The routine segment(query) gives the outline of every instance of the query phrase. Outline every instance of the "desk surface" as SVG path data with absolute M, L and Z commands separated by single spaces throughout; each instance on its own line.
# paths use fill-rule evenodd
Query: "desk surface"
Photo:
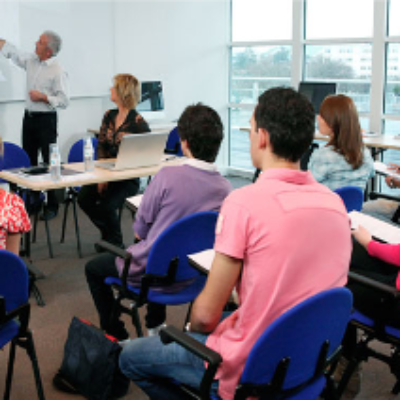
M 52 181 L 49 174 L 31 176 L 24 174 L 20 174 L 6 170 L 0 171 L 0 177 L 9 182 L 34 191 L 44 191 L 75 186 L 82 186 L 90 184 L 123 180 L 154 175 L 164 166 L 181 164 L 183 159 L 175 158 L 150 167 L 132 169 L 117 171 L 113 171 L 101 168 L 95 167 L 93 171 L 89 172 L 84 172 L 84 163 L 74 163 L 62 165 L 67 169 L 79 172 L 75 175 L 62 176 L 61 181 Z
M 389 149 L 400 150 L 400 140 L 392 136 L 386 135 L 378 135 L 380 136 L 367 137 L 363 135 L 363 141 L 367 147 L 385 149 Z M 323 135 L 318 132 L 316 132 L 314 139 L 317 140 L 328 141 L 328 137 Z M 250 132 L 250 128 L 243 127 L 239 129 L 242 131 Z
M 200 271 L 201 272 L 205 274 L 208 274 L 211 268 L 213 260 L 214 260 L 215 252 L 213 249 L 209 249 L 200 252 L 188 255 L 189 264 Z

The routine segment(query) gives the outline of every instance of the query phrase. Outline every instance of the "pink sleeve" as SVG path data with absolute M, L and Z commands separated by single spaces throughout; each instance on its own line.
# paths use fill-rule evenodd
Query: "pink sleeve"
M 229 256 L 240 259 L 244 259 L 245 251 L 247 244 L 247 240 L 248 234 L 247 229 L 249 217 L 248 212 L 241 206 L 232 201 L 228 197 L 223 204 L 218 220 L 216 230 L 216 236 L 214 248 L 216 251 Z
M 388 263 L 393 264 L 400 267 L 400 244 L 390 244 L 382 243 L 372 240 L 368 246 L 368 253 L 372 256 L 380 259 Z

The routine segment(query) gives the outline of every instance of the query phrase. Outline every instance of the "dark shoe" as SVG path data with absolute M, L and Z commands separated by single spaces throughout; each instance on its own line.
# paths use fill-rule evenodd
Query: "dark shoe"
M 54 218 L 58 215 L 58 210 L 55 210 L 45 209 L 43 213 L 40 216 L 40 220 L 47 221 L 48 221 Z

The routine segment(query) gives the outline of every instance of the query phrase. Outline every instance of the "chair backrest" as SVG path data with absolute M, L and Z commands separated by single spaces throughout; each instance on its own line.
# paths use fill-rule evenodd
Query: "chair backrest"
M 267 328 L 254 345 L 247 359 L 241 378 L 241 383 L 249 383 L 257 385 L 270 383 L 278 363 L 286 357 L 290 357 L 290 362 L 283 385 L 284 390 L 293 388 L 306 382 L 314 377 L 321 349 L 325 340 L 329 341 L 328 357 L 336 350 L 341 343 L 350 315 L 352 304 L 352 293 L 346 288 L 334 288 L 319 293 L 302 302 L 284 313 L 271 324 Z
M 76 141 L 71 147 L 69 151 L 68 158 L 68 163 L 81 162 L 83 161 L 83 152 L 85 141 L 84 139 L 79 139 L 81 140 Z M 94 151 L 94 160 L 98 159 L 97 158 L 97 149 L 98 139 L 93 137 L 91 138 Z
M 29 280 L 27 269 L 23 261 L 15 254 L 6 250 L 0 249 L 0 295 L 5 298 L 6 311 L 8 312 L 28 302 Z
M 163 151 L 167 154 L 173 154 L 179 156 L 183 156 L 182 150 L 181 147 L 180 140 L 177 127 L 176 127 L 170 131 L 167 141 L 165 151 Z
M 197 277 L 202 274 L 197 270 L 189 265 L 187 255 L 212 248 L 215 240 L 215 227 L 218 213 L 213 211 L 206 211 L 192 214 L 181 219 L 175 222 L 162 232 L 153 245 L 149 254 L 146 267 L 146 273 L 151 273 L 159 275 L 166 274 L 171 260 L 177 257 L 179 258 L 179 262 L 175 281 L 183 281 Z
M 355 186 L 344 186 L 333 191 L 338 194 L 342 199 L 348 212 L 355 211 L 361 211 L 363 203 L 364 197 L 363 191 L 359 187 Z
M 28 154 L 19 146 L 13 143 L 9 142 L 4 142 L 4 152 L 2 157 L 0 157 L 0 170 L 4 170 L 16 168 L 23 168 L 31 166 L 30 160 Z M 5 182 L 4 180 L 0 179 L 0 182 Z

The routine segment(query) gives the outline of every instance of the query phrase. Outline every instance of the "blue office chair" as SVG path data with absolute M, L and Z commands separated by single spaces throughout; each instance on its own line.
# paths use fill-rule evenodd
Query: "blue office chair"
M 183 155 L 180 142 L 180 138 L 178 132 L 178 128 L 176 127 L 170 131 L 167 141 L 165 150 L 164 151 L 165 154 L 169 154 L 179 156 L 177 157 L 182 157 Z
M 348 321 L 352 304 L 352 294 L 347 288 L 334 288 L 322 292 L 311 297 L 285 312 L 266 328 L 254 345 L 248 356 L 238 385 L 236 389 L 235 400 L 248 398 L 304 400 L 316 399 L 323 391 L 327 382 L 325 372 L 328 366 L 335 363 L 340 353 L 341 343 Z M 223 361 L 221 356 L 173 326 L 169 326 L 162 329 L 160 333 L 161 339 L 164 343 L 177 342 L 207 362 L 207 368 L 201 383 L 200 390 L 178 384 L 180 388 L 194 397 L 200 399 L 220 398 L 210 393 L 210 388 L 219 364 Z M 334 385 L 329 377 L 329 390 L 334 393 Z
M 31 166 L 30 160 L 28 155 L 23 148 L 13 143 L 8 142 L 4 142 L 4 152 L 3 157 L 0 157 L 0 170 L 3 170 L 19 168 L 26 168 Z M 40 209 L 44 201 L 44 196 L 41 192 L 39 196 L 35 195 L 32 196 L 32 192 L 27 190 L 19 190 L 15 187 L 10 187 L 15 191 L 24 199 L 25 205 L 29 213 L 34 215 L 33 234 L 32 242 L 36 242 L 38 218 Z M 50 257 L 53 258 L 53 253 L 50 233 L 48 221 L 45 221 L 45 226 L 48 248 Z M 5 182 L 4 180 L 0 179 L 0 182 Z
M 383 320 L 373 319 L 355 309 L 354 309 L 350 317 L 350 325 L 356 328 L 364 334 L 358 338 L 357 345 L 353 353 L 339 383 L 337 393 L 339 397 L 343 394 L 350 379 L 359 364 L 364 361 L 368 361 L 369 357 L 377 359 L 385 363 L 389 366 L 391 373 L 395 376 L 396 380 L 391 393 L 396 394 L 400 393 L 400 329 L 390 326 Z M 354 272 L 349 272 L 349 282 L 355 282 L 369 288 L 377 293 L 382 294 L 381 301 L 383 306 L 388 305 L 392 302 L 398 302 L 400 297 L 400 292 L 393 287 Z M 374 340 L 389 344 L 392 348 L 390 354 L 385 354 L 369 347 L 370 343 Z
M 342 199 L 348 212 L 355 211 L 361 211 L 364 199 L 364 195 L 362 190 L 356 186 L 344 186 L 333 191 L 338 194 Z
M 130 254 L 102 240 L 99 245 L 125 259 L 125 265 L 121 279 L 112 277 L 106 278 L 105 282 L 113 287 L 118 293 L 115 304 L 114 318 L 122 312 L 130 314 L 138 336 L 143 336 L 138 312 L 138 308 L 149 302 L 166 305 L 177 305 L 191 303 L 201 291 L 205 283 L 206 276 L 188 264 L 187 255 L 209 249 L 213 247 L 215 236 L 215 226 L 218 213 L 210 211 L 193 214 L 185 217 L 172 224 L 162 232 L 153 245 L 148 257 L 145 273 L 142 278 L 140 287 L 135 287 L 127 284 L 127 279 L 131 258 Z M 125 307 L 120 303 L 124 299 L 130 299 L 132 303 L 130 308 Z M 159 287 L 170 289 L 168 293 L 155 289 Z
M 33 368 L 37 389 L 39 399 L 44 400 L 45 399 L 32 334 L 28 328 L 30 313 L 30 305 L 28 302 L 28 272 L 25 265 L 19 257 L 12 253 L 6 250 L 0 250 L 0 273 L 1 277 L 0 282 L 0 348 L 11 342 L 10 353 L 8 367 L 5 390 L 4 399 L 9 399 L 10 395 L 16 348 L 17 345 L 26 350 L 31 360 Z
M 76 205 L 76 201 L 80 187 L 72 187 L 68 189 L 66 195 L 64 211 L 61 236 L 60 243 L 63 243 L 65 239 L 66 224 L 69 207 L 72 203 L 75 229 L 77 241 L 77 249 L 79 257 L 82 258 L 82 254 L 80 237 Z M 80 139 L 74 143 L 70 149 L 68 156 L 68 163 L 81 162 L 84 160 L 83 151 L 84 151 L 85 139 Z M 97 147 L 98 141 L 96 138 L 92 138 L 92 144 L 94 151 L 94 160 L 98 159 L 97 158 Z

